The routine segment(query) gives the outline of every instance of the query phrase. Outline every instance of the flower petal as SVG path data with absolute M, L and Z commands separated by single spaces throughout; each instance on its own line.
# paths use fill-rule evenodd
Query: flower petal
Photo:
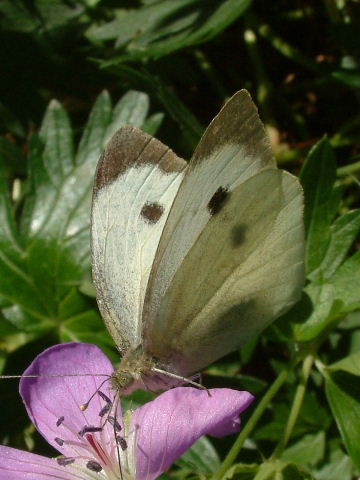
M 239 418 L 240 413 L 249 406 L 254 397 L 248 392 L 228 389 L 210 389 L 210 394 L 206 391 L 188 387 L 178 387 L 162 394 L 153 401 L 146 404 L 135 411 L 131 421 L 131 430 L 135 431 L 137 447 L 136 452 L 136 480 L 152 480 L 156 478 L 163 472 L 193 444 L 197 439 L 206 434 L 221 436 L 232 433 L 239 430 L 240 423 Z
M 50 478 L 61 480 L 78 480 L 86 478 L 79 470 L 74 468 L 70 465 L 63 467 L 59 465 L 55 459 L 51 459 L 12 448 L 0 446 L 0 480 L 47 480 Z
M 77 434 L 85 425 L 99 426 L 100 422 L 99 412 L 104 405 L 103 401 L 97 394 L 91 401 L 86 411 L 81 411 L 80 406 L 88 401 L 103 381 L 113 372 L 113 368 L 108 358 L 94 345 L 82 343 L 70 342 L 49 348 L 39 355 L 25 371 L 23 375 L 64 375 L 62 376 L 33 378 L 22 378 L 20 382 L 20 392 L 29 415 L 36 427 L 49 443 L 66 456 L 73 456 L 83 453 L 79 451 L 78 446 L 59 445 L 55 438 L 70 440 L 79 443 L 79 438 Z M 104 429 L 99 435 L 103 436 L 102 440 L 106 442 L 113 438 L 113 432 L 111 426 L 107 424 Z M 100 389 L 109 396 L 114 397 L 109 391 L 109 381 Z M 64 417 L 62 422 L 57 421 Z

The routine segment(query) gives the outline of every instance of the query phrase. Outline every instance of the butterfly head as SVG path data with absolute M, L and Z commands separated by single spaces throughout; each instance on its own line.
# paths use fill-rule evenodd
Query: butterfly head
M 123 357 L 119 367 L 111 376 L 111 384 L 113 389 L 123 395 L 128 395 L 137 389 L 146 387 L 146 377 L 152 374 L 152 369 L 156 366 L 156 362 L 142 351 L 141 347 L 137 347 L 137 348 L 129 350 Z
M 190 379 L 180 376 L 175 372 L 169 370 L 169 365 L 164 365 L 157 359 L 143 352 L 141 346 L 128 351 L 123 357 L 119 367 L 111 376 L 111 388 L 121 395 L 128 395 L 137 389 L 143 389 L 155 392 L 155 391 L 164 390 L 187 383 L 193 384 L 202 388 Z

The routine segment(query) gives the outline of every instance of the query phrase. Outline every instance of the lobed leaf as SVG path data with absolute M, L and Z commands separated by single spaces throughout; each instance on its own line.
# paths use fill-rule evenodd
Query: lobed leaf
M 210 40 L 237 19 L 251 4 L 251 0 L 223 0 L 214 2 L 203 2 L 196 0 L 162 0 L 154 3 L 149 3 L 137 9 L 119 10 L 115 19 L 100 26 L 90 27 L 87 32 L 87 38 L 94 43 L 115 40 L 115 48 L 125 52 L 111 60 L 112 65 L 129 59 L 133 60 L 145 57 L 157 58 L 179 49 Z
M 70 121 L 66 112 L 58 102 L 52 101 L 47 109 L 39 134 L 32 135 L 29 142 L 28 169 L 28 189 L 18 224 L 15 220 L 13 203 L 5 177 L 0 176 L 0 296 L 3 316 L 13 327 L 38 336 L 55 328 L 62 339 L 92 341 L 98 340 L 98 333 L 105 330 L 92 300 L 79 293 L 78 289 L 90 269 L 90 246 L 89 235 L 91 198 L 93 178 L 98 158 L 107 140 L 117 128 L 129 123 L 140 127 L 146 122 L 149 108 L 149 97 L 142 92 L 128 91 L 112 110 L 110 96 L 105 92 L 99 96 L 90 115 L 77 151 L 75 151 Z M 154 130 L 160 123 L 161 117 L 151 126 Z M 110 342 L 104 333 L 102 343 Z M 0 162 L 5 162 L 0 149 Z M 81 324 L 86 325 L 87 333 L 81 328 Z M 94 332 L 88 334 L 90 324 Z
M 358 286 L 360 260 L 357 252 L 351 258 L 347 258 L 360 230 L 359 215 L 359 210 L 349 211 L 336 218 L 340 206 L 342 189 L 334 185 L 336 177 L 336 163 L 333 149 L 327 139 L 323 139 L 311 150 L 300 175 L 304 189 L 305 197 L 305 207 L 304 218 L 307 235 L 306 256 L 307 276 L 310 281 L 304 289 L 304 295 L 300 303 L 290 312 L 286 318 L 291 318 L 294 324 L 295 337 L 298 342 L 308 342 L 322 334 L 326 328 L 338 322 L 347 314 L 360 306 L 360 301 L 358 293 Z

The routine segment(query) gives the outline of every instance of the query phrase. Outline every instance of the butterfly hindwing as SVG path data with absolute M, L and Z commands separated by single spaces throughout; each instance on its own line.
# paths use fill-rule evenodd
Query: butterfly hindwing
M 242 91 L 233 96 L 210 125 L 199 143 L 176 196 L 162 234 L 151 272 L 144 306 L 143 341 L 146 350 L 152 355 L 176 366 L 177 373 L 189 375 L 239 346 L 251 335 L 259 331 L 297 300 L 303 281 L 303 264 L 302 193 L 298 181 L 293 177 L 277 169 L 271 153 L 268 141 L 255 107 L 247 92 Z M 292 252 L 287 252 L 287 245 L 284 239 L 294 235 Z M 275 265 L 271 255 L 278 258 Z
M 141 315 L 148 278 L 163 227 L 182 178 L 186 162 L 175 155 L 170 149 L 154 138 L 133 127 L 123 127 L 112 137 L 100 159 L 95 178 L 92 211 L 92 258 L 93 276 L 96 288 L 99 307 L 104 320 L 119 349 L 124 352 L 130 347 L 134 348 L 141 343 Z
M 303 259 L 304 253 L 302 218 L 302 191 L 296 178 L 280 170 L 268 169 L 256 174 L 234 189 L 221 210 L 214 214 L 181 264 L 163 298 L 149 339 L 152 354 L 175 365 L 179 374 L 187 375 L 199 371 L 205 366 L 237 348 L 260 331 L 297 301 L 303 285 L 304 273 Z M 267 200 L 259 202 L 259 196 Z

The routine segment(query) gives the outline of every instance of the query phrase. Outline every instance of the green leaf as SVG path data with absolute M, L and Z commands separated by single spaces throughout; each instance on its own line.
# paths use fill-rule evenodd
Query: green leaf
M 333 275 L 344 260 L 350 248 L 354 242 L 360 230 L 360 221 L 359 223 L 360 210 L 352 210 L 337 218 L 330 228 L 330 241 L 324 257 L 319 267 L 322 272 L 322 278 L 327 279 Z
M 330 376 L 326 374 L 325 381 L 325 388 L 327 399 L 344 443 L 349 454 L 356 468 L 360 470 L 360 438 L 359 434 L 360 424 L 360 386 L 357 378 L 345 372 L 337 371 Z
M 354 310 L 360 308 L 359 288 L 360 276 L 360 252 L 358 251 L 343 263 L 329 280 L 334 289 L 334 297 L 341 300 L 342 304 L 341 313 L 345 314 Z
M 164 114 L 160 112 L 152 115 L 144 122 L 141 129 L 151 135 L 155 135 L 155 134 L 160 127 L 162 123 L 164 118 Z
M 63 0 L 34 0 L 31 2 L 25 2 L 21 0 L 2 0 L 0 8 L 1 14 L 1 27 L 5 30 L 12 30 L 26 32 L 30 32 L 43 29 L 50 30 L 61 26 L 78 17 L 84 12 L 84 8 L 80 2 L 66 2 Z
M 57 186 L 69 173 L 73 167 L 74 159 L 72 132 L 69 116 L 58 101 L 52 99 L 45 114 L 40 131 L 40 138 L 44 146 L 42 157 L 44 166 L 47 171 L 52 183 Z
M 182 467 L 182 470 L 187 470 L 192 473 L 197 472 L 195 473 L 209 474 L 214 472 L 220 467 L 220 460 L 218 454 L 209 440 L 205 437 L 200 437 L 200 439 L 195 442 L 190 449 L 186 451 L 176 463 L 178 466 Z
M 13 262 L 18 262 L 18 266 L 22 264 L 21 260 L 18 257 L 21 250 L 18 235 L 15 224 L 14 212 L 7 182 L 5 175 L 0 175 L 0 264 L 4 262 L 10 269 Z M 4 172 L 5 166 L 4 157 L 0 154 L 0 170 Z M 13 265 L 15 270 L 16 265 Z
M 332 420 L 331 414 L 324 404 L 322 400 L 313 392 L 310 391 L 306 393 L 299 416 L 298 423 L 296 429 L 303 427 L 305 432 L 305 428 L 314 432 L 326 430 L 330 427 Z
M 313 476 L 305 469 L 300 466 L 290 462 L 279 460 L 269 461 L 265 462 L 260 465 L 258 473 L 254 476 L 254 480 L 312 480 Z
M 294 330 L 296 340 L 300 342 L 310 342 L 323 333 L 325 329 L 334 325 L 344 316 L 360 306 L 360 301 L 358 293 L 358 282 L 360 269 L 358 252 L 348 259 L 347 256 L 360 230 L 359 211 L 349 211 L 335 219 L 340 204 L 342 189 L 334 186 L 336 175 L 336 164 L 333 149 L 327 140 L 323 139 L 312 149 L 302 169 L 301 176 L 305 194 L 305 225 L 307 233 L 306 260 L 308 278 L 310 281 L 304 289 L 304 294 L 300 302 L 288 313 L 286 318 L 291 319 Z
M 112 106 L 110 97 L 107 91 L 103 91 L 97 99 L 92 109 L 87 123 L 84 129 L 79 145 L 76 158 L 76 161 L 79 165 L 86 161 L 90 162 L 95 164 L 101 153 L 104 142 L 105 133 L 112 118 Z
M 95 344 L 110 358 L 114 361 L 119 361 L 119 356 L 114 355 L 113 342 L 109 334 L 104 328 L 104 324 L 98 312 L 93 309 L 89 309 L 89 305 L 88 309 L 63 321 L 60 326 L 59 331 L 59 338 L 61 342 L 65 342 L 74 341 Z
M 146 57 L 158 58 L 178 49 L 210 40 L 237 19 L 251 4 L 251 0 L 221 0 L 217 2 L 215 9 L 213 3 L 201 2 L 197 0 L 163 0 L 130 10 L 119 10 L 115 19 L 101 26 L 91 27 L 86 34 L 90 41 L 97 43 L 116 39 L 115 49 L 124 49 L 126 53 L 111 60 L 112 65 L 130 58 L 132 60 Z
M 322 333 L 329 325 L 338 320 L 339 316 L 341 315 L 342 305 L 341 301 L 335 302 L 335 290 L 333 286 L 327 283 L 321 284 L 310 283 L 304 290 L 304 294 L 302 300 L 293 313 L 292 319 L 294 323 L 294 333 L 297 342 L 307 342 L 311 341 Z
M 353 256 L 347 259 L 326 283 L 311 283 L 306 286 L 304 290 L 304 294 L 300 303 L 291 312 L 291 319 L 293 323 L 295 337 L 298 342 L 308 342 L 313 340 L 332 324 L 336 324 L 340 320 L 348 313 L 360 308 L 359 289 L 358 287 L 360 279 L 360 253 L 356 252 Z
M 134 410 L 140 406 L 154 399 L 157 396 L 153 392 L 142 390 L 136 390 L 131 394 L 127 396 L 122 397 L 121 402 L 122 412 L 126 412 L 129 410 Z
M 65 340 L 99 341 L 108 347 L 111 343 L 110 337 L 104 333 L 104 326 L 97 312 L 94 300 L 87 298 L 77 291 L 90 270 L 90 243 L 89 234 L 91 198 L 93 179 L 98 158 L 107 140 L 114 130 L 128 122 L 140 127 L 146 122 L 149 106 L 148 96 L 141 92 L 129 91 L 112 110 L 109 96 L 106 92 L 100 95 L 91 113 L 76 153 L 74 147 L 72 130 L 67 113 L 58 102 L 52 101 L 47 109 L 39 135 L 33 135 L 29 142 L 28 165 L 29 169 L 28 190 L 19 220 L 19 231 L 14 219 L 14 206 L 9 194 L 9 187 L 4 176 L 0 176 L 0 296 L 3 316 L 15 329 L 37 336 L 53 330 Z M 0 154 L 0 163 L 4 160 Z
M 360 352 L 357 352 L 342 359 L 326 367 L 327 371 L 333 372 L 341 370 L 360 377 Z
M 332 198 L 332 191 L 336 176 L 336 164 L 333 151 L 327 139 L 323 139 L 314 146 L 308 156 L 301 172 L 300 177 L 304 189 L 305 199 L 305 204 L 304 219 L 307 236 L 306 253 L 306 265 L 308 274 L 318 268 L 323 260 L 330 241 L 330 224 L 335 212 L 336 213 L 337 205 L 333 205 Z
M 320 462 L 323 459 L 325 451 L 325 431 L 321 431 L 316 434 L 311 434 L 305 435 L 297 442 L 286 449 L 283 453 L 281 457 L 282 460 L 287 460 L 303 466 L 314 466 Z
M 330 459 L 325 466 L 316 472 L 315 476 L 316 480 L 352 480 L 353 476 L 352 474 L 353 468 L 351 460 L 342 450 L 338 449 L 330 455 Z
M 305 395 L 300 414 L 293 433 L 295 438 L 310 432 L 317 432 L 327 430 L 331 424 L 332 418 L 327 408 L 321 404 L 317 398 L 313 393 L 310 392 Z M 254 438 L 257 442 L 263 440 L 277 442 L 283 434 L 289 412 L 289 404 L 293 397 L 293 393 L 291 389 L 286 403 L 278 401 L 272 413 L 272 419 L 263 425 L 259 425 L 253 435 Z
M 332 76 L 346 85 L 353 88 L 358 89 L 360 88 L 360 84 L 359 71 L 357 70 L 352 71 L 344 70 L 339 70 L 331 73 Z
M 149 99 L 148 95 L 142 92 L 134 91 L 129 91 L 122 97 L 114 108 L 112 121 L 107 129 L 105 137 L 105 144 L 119 128 L 125 125 L 131 125 L 140 128 L 143 126 L 149 111 Z
M 169 114 L 184 132 L 185 137 L 191 147 L 195 148 L 202 134 L 204 129 L 193 114 L 172 90 L 166 86 L 158 76 L 153 76 L 144 69 L 134 68 L 124 65 L 120 65 L 109 68 L 108 62 L 102 62 L 102 68 L 108 68 L 113 73 L 119 76 L 120 78 L 129 80 L 132 84 L 136 84 L 140 88 L 157 97 Z
M 259 464 L 250 464 L 238 463 L 231 466 L 224 475 L 223 480 L 253 480 L 255 474 L 259 469 Z

